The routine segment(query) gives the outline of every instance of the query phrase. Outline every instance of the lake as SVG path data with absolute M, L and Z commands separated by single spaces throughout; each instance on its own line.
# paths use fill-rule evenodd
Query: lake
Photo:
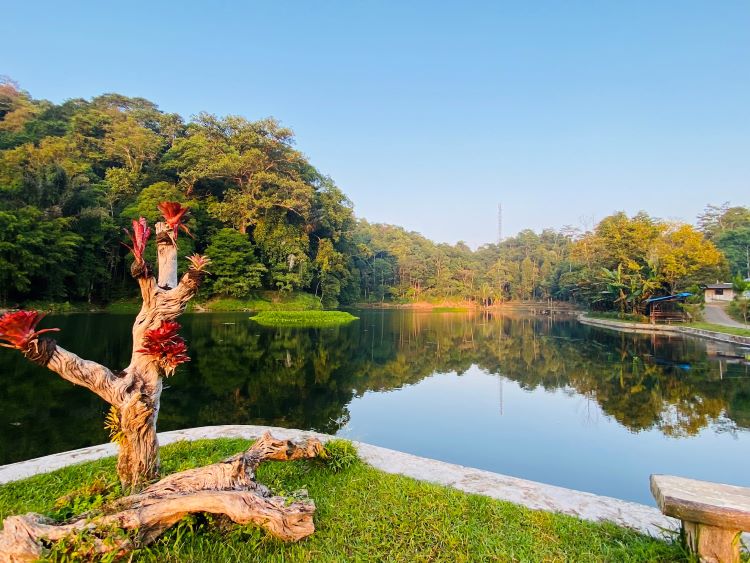
M 653 505 L 647 482 L 650 473 L 665 473 L 750 486 L 750 370 L 745 363 L 726 357 L 739 351 L 730 346 L 689 337 L 632 335 L 586 326 L 568 317 L 542 317 L 513 313 L 497 314 L 388 310 L 359 310 L 360 320 L 335 329 L 275 329 L 256 326 L 246 313 L 185 314 L 180 320 L 192 359 L 164 383 L 159 431 L 218 424 L 261 424 L 315 430 L 454 463 Z M 25 360 L 15 351 L 0 348 L 0 465 L 107 441 L 103 420 L 108 407 L 94 395 Z M 42 324 L 63 329 L 56 336 L 61 346 L 114 368 L 125 367 L 130 356 L 132 315 L 77 314 L 48 317 Z

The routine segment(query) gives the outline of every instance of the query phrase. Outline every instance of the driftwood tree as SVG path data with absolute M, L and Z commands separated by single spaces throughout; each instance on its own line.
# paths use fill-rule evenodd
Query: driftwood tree
M 134 259 L 130 272 L 138 282 L 143 303 L 132 328 L 133 347 L 129 365 L 118 372 L 95 362 L 83 359 L 41 334 L 58 329 L 35 330 L 43 315 L 35 311 L 19 311 L 5 314 L 0 320 L 0 339 L 6 342 L 2 345 L 20 350 L 26 358 L 55 372 L 68 381 L 91 390 L 111 405 L 109 424 L 119 446 L 117 470 L 123 491 L 130 494 L 99 516 L 57 525 L 36 514 L 7 518 L 0 536 L 0 563 L 33 560 L 43 554 L 45 544 L 85 530 L 93 532 L 114 525 L 122 529 L 138 531 L 117 541 L 97 542 L 96 552 L 131 549 L 134 543 L 151 541 L 186 514 L 192 512 L 224 513 L 239 523 L 255 522 L 282 539 L 298 540 L 313 532 L 313 504 L 308 501 L 289 503 L 285 499 L 271 496 L 267 488 L 255 482 L 255 469 L 261 461 L 295 459 L 315 457 L 324 450 L 317 440 L 294 444 L 265 436 L 245 452 L 218 464 L 176 474 L 154 483 L 159 474 L 159 449 L 156 429 L 163 378 L 172 375 L 179 364 L 189 360 L 185 343 L 178 333 L 180 326 L 175 320 L 198 291 L 210 260 L 193 254 L 186 272 L 178 282 L 177 238 L 187 209 L 174 202 L 164 202 L 158 206 L 166 220 L 156 224 L 158 267 L 156 279 L 143 256 L 151 233 L 144 217 L 132 222 L 131 249 Z

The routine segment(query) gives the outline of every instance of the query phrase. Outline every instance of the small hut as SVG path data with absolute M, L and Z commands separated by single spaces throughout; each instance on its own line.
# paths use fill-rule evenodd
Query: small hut
M 732 283 L 716 283 L 706 285 L 704 291 L 704 298 L 706 303 L 717 302 L 731 302 L 735 295 Z
M 683 302 L 694 294 L 687 292 L 683 292 L 677 294 L 650 298 L 644 301 L 646 307 L 645 311 L 652 324 L 662 323 L 685 322 L 689 320 L 688 314 L 678 306 Z

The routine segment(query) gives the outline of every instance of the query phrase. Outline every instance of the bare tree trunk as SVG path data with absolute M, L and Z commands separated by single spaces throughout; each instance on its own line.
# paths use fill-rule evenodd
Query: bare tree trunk
M 187 303 L 198 291 L 208 259 L 197 255 L 189 258 L 191 266 L 178 283 L 176 234 L 179 224 L 175 221 L 185 213 L 176 202 L 163 202 L 174 224 L 157 223 L 158 282 L 142 257 L 150 232 L 144 218 L 133 222 L 132 250 L 136 259 L 130 272 L 138 282 L 143 303 L 132 328 L 132 351 L 130 364 L 118 373 L 59 347 L 53 339 L 38 337 L 49 329 L 33 332 L 40 315 L 35 312 L 8 313 L 17 317 L 5 320 L 7 329 L 0 336 L 22 352 L 28 359 L 57 373 L 64 379 L 87 388 L 112 405 L 119 446 L 117 472 L 124 492 L 131 494 L 99 514 L 87 514 L 72 522 L 58 525 L 35 513 L 7 518 L 0 536 L 0 563 L 31 561 L 43 556 L 49 543 L 91 532 L 93 536 L 91 556 L 114 551 L 120 554 L 152 541 L 186 514 L 200 512 L 225 514 L 237 523 L 255 523 L 283 540 L 296 541 L 314 532 L 312 502 L 288 502 L 286 498 L 272 496 L 268 489 L 255 481 L 255 469 L 263 460 L 289 460 L 315 457 L 323 451 L 321 443 L 312 439 L 302 444 L 275 440 L 268 433 L 245 452 L 218 464 L 178 473 L 151 485 L 159 476 L 159 446 L 156 431 L 163 377 L 171 375 L 177 364 L 187 361 L 185 342 L 177 335 L 178 325 L 173 322 L 185 309 Z M 111 535 L 107 530 L 113 527 L 126 531 L 125 535 Z
M 158 477 L 159 463 L 156 429 L 164 371 L 156 359 L 142 349 L 147 331 L 158 329 L 164 321 L 173 321 L 183 312 L 188 302 L 198 291 L 203 275 L 199 270 L 189 269 L 177 284 L 177 249 L 166 223 L 156 223 L 159 283 L 154 279 L 145 263 L 134 262 L 130 272 L 139 283 L 143 304 L 133 326 L 133 349 L 129 366 L 119 372 L 114 372 L 95 362 L 84 360 L 57 345 L 54 340 L 43 338 L 31 342 L 24 354 L 33 361 L 47 367 L 72 383 L 87 387 L 117 409 L 120 420 L 121 438 L 117 469 L 124 490 L 133 492 Z

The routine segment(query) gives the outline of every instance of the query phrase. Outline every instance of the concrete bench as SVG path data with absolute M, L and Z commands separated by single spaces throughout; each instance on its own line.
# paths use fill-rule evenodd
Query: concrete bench
M 741 531 L 750 531 L 750 488 L 720 484 L 666 475 L 652 475 L 650 479 L 651 491 L 659 507 L 664 514 L 681 520 L 684 540 L 689 550 L 698 556 L 701 562 L 709 563 L 739 563 L 740 557 Z

